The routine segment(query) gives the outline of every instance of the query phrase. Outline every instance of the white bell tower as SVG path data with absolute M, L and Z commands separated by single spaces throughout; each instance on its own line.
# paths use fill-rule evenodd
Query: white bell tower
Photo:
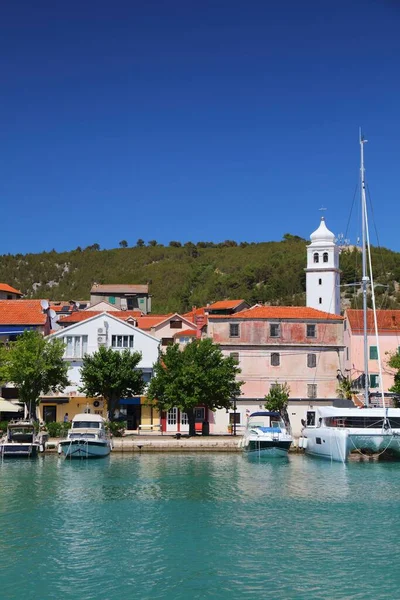
M 306 289 L 306 306 L 313 308 L 332 314 L 340 314 L 340 281 L 339 258 L 339 249 L 335 242 L 335 237 L 333 233 L 327 229 L 324 217 L 322 217 L 318 229 L 312 233 L 310 237 L 311 243 L 307 248 Z

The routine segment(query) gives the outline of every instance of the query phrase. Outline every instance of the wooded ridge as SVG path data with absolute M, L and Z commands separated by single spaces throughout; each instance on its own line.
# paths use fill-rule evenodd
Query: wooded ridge
M 126 247 L 124 240 L 117 249 L 101 250 L 97 244 L 67 252 L 45 252 L 38 254 L 0 255 L 0 281 L 9 284 L 18 289 L 28 298 L 47 298 L 53 300 L 88 300 L 93 283 L 121 283 L 150 284 L 153 313 L 172 312 L 183 312 L 195 306 L 202 306 L 220 299 L 244 299 L 250 304 L 261 303 L 288 305 L 305 305 L 305 295 L 306 239 L 286 233 L 281 242 L 247 243 L 239 243 L 229 240 L 218 245 L 208 242 L 189 243 L 171 242 L 169 246 L 163 246 L 152 240 L 147 247 L 141 239 L 135 247 Z M 372 248 L 372 257 L 376 287 L 377 303 L 382 308 L 400 308 L 400 254 L 384 248 Z M 361 255 L 358 248 L 347 248 L 342 251 L 340 258 L 341 284 L 345 285 L 361 281 Z M 361 299 L 358 287 L 342 287 L 342 297 L 355 307 L 360 307 Z

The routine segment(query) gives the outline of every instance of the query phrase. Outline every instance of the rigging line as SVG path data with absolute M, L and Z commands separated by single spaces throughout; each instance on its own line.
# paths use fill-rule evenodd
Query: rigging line
M 347 238 L 347 236 L 349 228 L 353 210 L 357 193 L 359 183 L 357 182 L 354 193 L 351 207 L 347 223 L 345 233 L 345 238 Z

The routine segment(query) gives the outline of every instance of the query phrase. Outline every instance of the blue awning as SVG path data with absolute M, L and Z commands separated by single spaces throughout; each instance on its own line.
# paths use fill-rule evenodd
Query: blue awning
M 119 404 L 122 405 L 140 405 L 140 397 L 134 397 L 132 398 L 126 398 L 120 399 Z
M 14 325 L 0 325 L 0 334 L 5 334 L 12 335 L 21 334 L 25 332 L 23 331 L 35 329 L 37 328 L 32 326 Z

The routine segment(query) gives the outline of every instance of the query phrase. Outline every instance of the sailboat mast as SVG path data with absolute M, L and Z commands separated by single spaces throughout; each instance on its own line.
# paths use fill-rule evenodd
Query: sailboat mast
M 364 345 L 364 363 L 365 385 L 364 390 L 365 398 L 364 403 L 367 408 L 369 405 L 369 383 L 368 360 L 368 338 L 367 315 L 367 289 L 369 281 L 369 278 L 367 274 L 367 250 L 366 227 L 366 209 L 365 177 L 364 156 L 364 145 L 366 142 L 360 130 L 360 146 L 361 158 L 360 173 L 361 183 L 360 187 L 361 191 L 362 234 L 362 285 L 363 307 L 363 323 Z

